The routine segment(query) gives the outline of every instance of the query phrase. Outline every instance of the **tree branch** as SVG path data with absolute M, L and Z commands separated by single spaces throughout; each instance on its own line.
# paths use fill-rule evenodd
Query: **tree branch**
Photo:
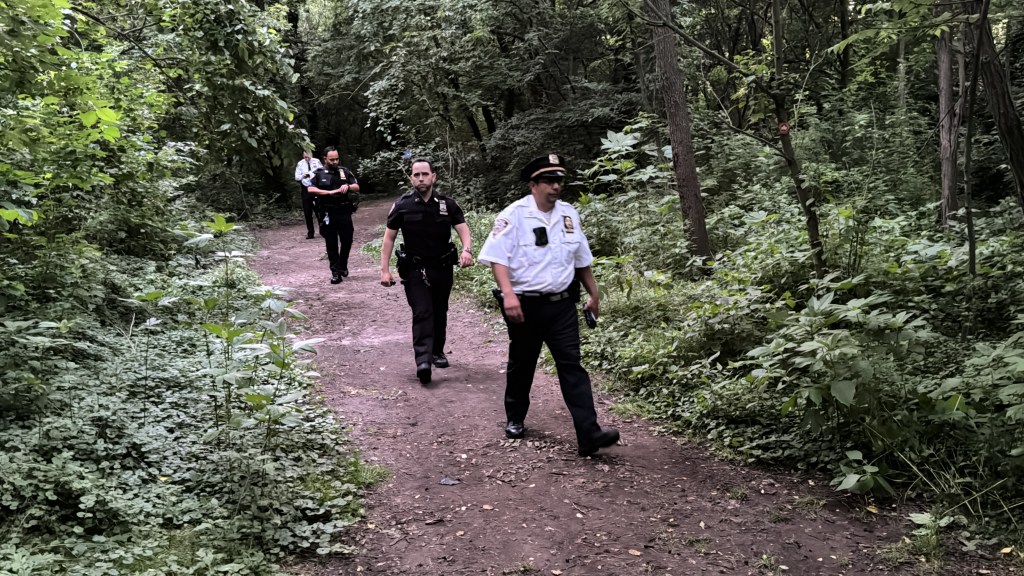
M 108 29 L 111 30 L 138 49 L 158 70 L 168 81 L 169 87 L 181 96 L 193 103 L 190 99 L 175 86 L 176 79 L 164 68 L 158 60 L 154 57 L 132 37 L 123 31 L 107 23 L 99 17 L 77 6 L 72 5 L 71 8 L 74 12 L 78 13 Z
M 752 78 L 753 83 L 769 95 L 775 93 L 768 85 L 752 74 L 730 60 L 706 46 L 688 34 L 672 21 L 669 15 L 662 14 L 649 0 L 644 0 L 652 12 L 658 15 L 660 21 L 651 20 L 635 10 L 623 0 L 619 0 L 624 7 L 645 23 L 652 26 L 663 26 L 668 28 L 688 44 L 696 48 L 705 55 L 736 73 Z

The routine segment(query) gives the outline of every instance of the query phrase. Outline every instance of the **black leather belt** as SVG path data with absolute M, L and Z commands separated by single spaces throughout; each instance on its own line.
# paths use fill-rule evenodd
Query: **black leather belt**
M 529 292 L 517 293 L 518 298 L 535 299 L 541 299 L 545 301 L 554 302 L 569 298 L 571 295 L 569 291 L 565 291 L 558 293 L 551 293 Z
M 539 300 L 545 302 L 556 302 L 574 297 L 573 293 L 569 291 L 564 291 L 557 293 L 526 292 L 516 293 L 518 299 L 535 300 Z M 495 288 L 491 292 L 497 300 L 502 300 L 503 296 L 500 289 Z

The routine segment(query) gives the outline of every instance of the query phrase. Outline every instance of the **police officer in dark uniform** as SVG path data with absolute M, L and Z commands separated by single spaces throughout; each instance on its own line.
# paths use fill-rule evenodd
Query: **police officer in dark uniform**
M 334 146 L 325 148 L 325 167 L 318 169 L 314 174 L 308 193 L 316 195 L 320 221 L 320 233 L 325 238 L 326 248 L 332 274 L 331 283 L 338 284 L 349 274 L 348 262 L 354 234 L 352 214 L 357 209 L 359 186 L 358 181 L 349 169 L 340 165 L 340 158 L 337 150 Z
M 382 244 L 381 271 L 381 285 L 388 287 L 395 283 L 390 270 L 391 254 L 399 229 L 402 233 L 403 243 L 398 252 L 398 269 L 413 316 L 412 336 L 418 378 L 423 385 L 431 382 L 431 367 L 448 368 L 449 362 L 444 352 L 449 298 L 453 284 L 453 265 L 458 264 L 465 268 L 473 264 L 470 232 L 462 210 L 452 198 L 438 193 L 434 189 L 436 175 L 429 160 L 417 159 L 412 162 L 410 180 L 414 188 L 396 201 L 389 214 Z M 451 230 L 454 226 L 462 245 L 460 254 L 451 240 Z
M 530 194 L 508 206 L 496 218 L 494 226 L 479 255 L 480 262 L 490 265 L 498 286 L 497 293 L 510 338 L 504 403 L 507 419 L 505 433 L 508 438 L 522 438 L 525 434 L 524 422 L 530 405 L 529 396 L 542 344 L 546 344 L 554 359 L 562 394 L 573 420 L 580 455 L 588 456 L 619 441 L 618 430 L 599 427 L 590 377 L 581 364 L 578 307 L 580 282 L 589 294 L 584 310 L 591 325 L 599 313 L 599 292 L 590 267 L 593 257 L 580 224 L 579 214 L 572 205 L 558 200 L 566 172 L 562 158 L 554 153 L 532 160 L 522 171 L 521 178 L 528 183 Z

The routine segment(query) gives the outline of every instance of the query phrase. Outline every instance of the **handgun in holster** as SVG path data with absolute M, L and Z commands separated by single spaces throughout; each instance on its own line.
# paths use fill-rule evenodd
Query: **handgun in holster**
M 441 264 L 445 266 L 454 266 L 459 264 L 459 252 L 454 242 L 450 242 L 448 246 L 448 251 L 441 257 Z
M 395 252 L 397 260 L 396 265 L 399 277 L 403 280 L 407 280 L 412 269 L 412 262 L 411 258 L 406 251 L 404 243 L 402 243 Z

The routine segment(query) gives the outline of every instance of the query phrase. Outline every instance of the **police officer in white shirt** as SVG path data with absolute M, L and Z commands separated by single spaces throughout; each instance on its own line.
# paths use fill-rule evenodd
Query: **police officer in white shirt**
M 312 179 L 317 169 L 324 167 L 318 159 L 313 157 L 309 151 L 304 151 L 302 160 L 297 163 L 294 177 L 296 181 L 300 183 L 301 198 L 304 217 L 307 229 L 307 239 L 314 239 L 314 234 L 313 217 L 315 196 L 308 193 L 308 187 L 312 185 Z
M 579 214 L 572 205 L 558 200 L 566 173 L 563 159 L 554 153 L 529 162 L 521 173 L 522 180 L 528 182 L 530 194 L 508 206 L 499 214 L 477 260 L 490 266 L 499 288 L 495 292 L 501 305 L 510 340 L 504 404 L 507 418 L 505 433 L 508 438 L 522 438 L 525 434 L 524 422 L 530 405 L 529 396 L 542 344 L 547 344 L 555 361 L 562 395 L 573 419 L 580 455 L 588 456 L 619 441 L 618 430 L 600 428 L 597 419 L 590 377 L 581 364 L 579 323 L 576 305 L 579 299 L 579 282 L 590 295 L 583 308 L 596 318 L 599 313 L 599 292 L 590 267 L 593 257 L 580 225 Z

